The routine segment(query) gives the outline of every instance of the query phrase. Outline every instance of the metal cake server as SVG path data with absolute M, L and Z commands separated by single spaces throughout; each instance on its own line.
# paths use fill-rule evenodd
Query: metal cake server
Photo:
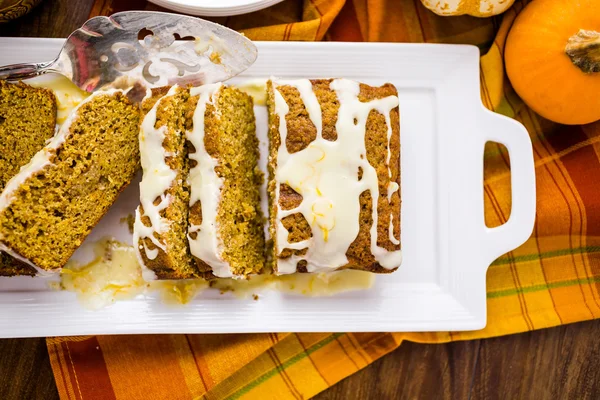
M 23 79 L 50 72 L 61 73 L 88 93 L 107 86 L 122 87 L 140 83 L 147 87 L 157 87 L 177 83 L 194 85 L 224 81 L 248 68 L 257 58 L 257 49 L 249 39 L 231 29 L 198 18 L 161 12 L 130 11 L 113 14 L 109 17 L 94 17 L 70 35 L 57 58 L 49 62 L 16 64 L 0 67 L 0 79 L 12 80 Z

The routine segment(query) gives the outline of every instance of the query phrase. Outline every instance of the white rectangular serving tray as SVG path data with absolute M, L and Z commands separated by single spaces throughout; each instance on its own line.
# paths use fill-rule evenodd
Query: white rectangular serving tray
M 0 337 L 153 333 L 205 333 L 355 331 L 418 331 L 475 330 L 486 325 L 486 270 L 494 259 L 524 242 L 532 232 L 535 215 L 535 182 L 531 141 L 524 127 L 515 121 L 486 110 L 480 100 L 479 73 L 479 52 L 476 47 L 455 45 L 258 42 L 259 56 L 255 64 L 232 82 L 275 76 L 283 78 L 343 77 L 375 85 L 392 82 L 399 90 L 401 122 L 402 244 L 404 259 L 401 267 L 393 274 L 377 276 L 373 287 L 367 290 L 342 293 L 329 297 L 307 297 L 271 291 L 261 294 L 259 301 L 202 293 L 186 306 L 176 307 L 163 304 L 157 295 L 122 301 L 96 312 L 82 308 L 74 293 L 51 291 L 41 278 L 0 278 Z M 505 144 L 511 156 L 513 204 L 509 222 L 491 230 L 485 226 L 483 202 L 483 151 L 486 140 Z M 51 60 L 58 54 L 64 39 L 0 38 L 0 64 Z M 134 183 L 120 197 L 117 203 L 91 235 L 96 240 L 104 232 L 114 230 L 118 239 L 131 242 L 118 218 L 133 211 L 138 202 L 138 186 Z M 265 132 L 265 116 L 258 116 L 261 135 Z

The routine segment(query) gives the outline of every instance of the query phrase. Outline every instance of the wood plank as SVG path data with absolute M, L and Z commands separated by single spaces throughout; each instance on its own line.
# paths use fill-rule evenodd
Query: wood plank
M 346 400 L 350 398 L 355 398 L 363 400 L 398 399 L 464 399 L 468 398 L 479 348 L 481 341 L 468 341 L 445 344 L 427 345 L 405 342 L 398 349 L 315 397 L 316 400 Z
M 600 369 L 598 363 L 600 352 L 600 320 L 596 320 L 527 333 L 515 336 L 506 336 L 483 341 L 473 383 L 472 399 L 506 399 L 529 398 L 534 394 L 536 399 L 600 399 Z
M 87 19 L 92 6 L 93 0 L 44 0 L 28 14 L 9 23 L 1 24 L 0 29 L 0 36 L 11 37 L 68 37 L 68 35 L 83 24 Z
M 45 341 L 42 337 L 31 339 L 8 339 L 0 340 L 0 399 L 7 400 L 39 399 L 50 400 L 59 399 L 50 363 Z

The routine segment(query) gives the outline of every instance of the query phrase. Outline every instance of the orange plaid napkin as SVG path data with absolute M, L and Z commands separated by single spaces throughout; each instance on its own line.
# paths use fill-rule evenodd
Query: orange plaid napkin
M 533 143 L 537 180 L 537 220 L 532 238 L 519 248 L 501 257 L 492 264 L 487 275 L 488 325 L 484 330 L 472 332 L 404 333 L 356 333 L 118 336 L 48 339 L 48 348 L 61 399 L 222 399 L 226 398 L 289 399 L 308 398 L 327 388 L 396 348 L 405 340 L 420 342 L 442 342 L 504 335 L 600 317 L 600 197 L 595 185 L 600 177 L 600 124 L 565 127 L 543 120 L 522 103 L 512 90 L 503 73 L 502 51 L 505 38 L 513 20 L 526 2 L 518 1 L 504 16 L 486 19 L 466 17 L 439 17 L 428 11 L 418 1 L 376 0 L 289 0 L 268 9 L 248 15 L 216 20 L 259 40 L 322 40 L 469 43 L 481 48 L 481 93 L 484 104 L 489 108 L 519 120 L 527 127 Z M 502 145 L 489 145 L 486 151 L 485 192 L 486 218 L 489 225 L 497 225 L 506 221 L 510 213 L 509 162 Z M 144 1 L 97 0 L 91 15 L 108 14 L 125 9 L 158 9 Z

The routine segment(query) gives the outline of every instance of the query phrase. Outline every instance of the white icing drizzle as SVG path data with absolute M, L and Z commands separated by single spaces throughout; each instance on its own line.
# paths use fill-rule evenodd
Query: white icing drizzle
M 394 215 L 390 214 L 389 236 L 389 240 L 394 244 L 397 245 L 401 244 L 399 240 L 395 238 L 394 233 L 393 216 Z M 399 185 L 396 182 L 390 181 L 387 190 L 388 190 L 387 197 L 389 203 L 391 204 L 391 198 L 394 192 L 395 192 L 399 189 Z M 388 159 L 388 170 L 389 168 L 389 157 Z M 391 178 L 391 169 L 390 171 L 390 175 L 389 175 Z M 388 150 L 389 148 L 389 141 L 388 143 Z
M 122 90 L 113 89 L 112 90 L 100 91 L 94 93 L 83 100 L 74 108 L 52 138 L 48 140 L 44 147 L 34 155 L 30 162 L 20 168 L 19 172 L 8 181 L 4 189 L 0 195 L 0 213 L 4 211 L 12 202 L 15 199 L 14 194 L 23 183 L 32 176 L 38 173 L 48 166 L 52 164 L 51 158 L 55 153 L 64 143 L 70 135 L 70 128 L 75 119 L 78 117 L 78 110 L 85 104 L 91 101 L 101 95 L 111 95 Z M 17 253 L 5 244 L 1 242 L 4 236 L 0 230 L 0 251 L 6 252 L 12 257 L 31 266 L 36 269 L 38 276 L 49 276 L 61 270 L 59 269 L 49 271 L 36 266 L 33 262 Z
M 388 192 L 387 196 L 388 202 L 391 202 L 391 198 L 394 192 L 395 192 L 399 189 L 399 185 L 395 182 L 391 181 L 388 185 Z
M 384 248 L 377 246 L 377 203 L 379 196 L 378 180 L 375 168 L 367 161 L 364 138 L 368 116 L 371 110 L 375 110 L 384 115 L 387 126 L 388 146 L 388 161 L 390 157 L 390 145 L 392 130 L 390 119 L 390 111 L 400 104 L 397 95 L 362 103 L 358 98 L 360 88 L 359 83 L 345 79 L 337 79 L 332 82 L 330 86 L 337 94 L 340 104 L 336 126 L 338 137 L 358 132 L 359 142 L 362 147 L 361 151 L 364 156 L 361 160 L 363 171 L 363 177 L 360 182 L 365 184 L 365 189 L 369 190 L 373 200 L 372 213 L 373 223 L 370 230 L 371 242 L 371 252 L 382 267 L 389 269 L 397 268 L 402 260 L 402 250 L 389 251 Z M 357 124 L 353 124 L 353 118 L 357 119 Z
M 186 132 L 187 138 L 195 148 L 195 153 L 189 153 L 189 159 L 198 163 L 190 169 L 187 181 L 190 187 L 190 207 L 198 201 L 201 201 L 202 217 L 202 223 L 198 225 L 188 225 L 188 240 L 191 254 L 205 262 L 211 267 L 214 275 L 218 277 L 225 278 L 233 276 L 230 265 L 222 257 L 223 245 L 218 233 L 216 221 L 223 179 L 218 176 L 215 169 L 219 162 L 208 154 L 204 144 L 205 132 L 205 113 L 207 104 L 214 102 L 214 95 L 223 87 L 221 83 L 192 88 L 190 92 L 190 96 L 200 96 L 193 117 L 193 130 Z M 194 233 L 198 235 L 193 240 L 191 234 Z
M 394 231 L 393 216 L 394 215 L 390 214 L 390 218 L 389 225 L 388 230 L 389 228 L 389 239 L 393 244 L 398 245 L 400 244 L 400 241 L 394 237 Z
M 150 219 L 151 226 L 146 226 L 142 221 L 139 206 L 136 210 L 133 238 L 133 242 L 136 249 L 136 253 L 142 269 L 143 278 L 147 281 L 156 280 L 156 274 L 145 266 L 141 253 L 143 249 L 147 258 L 153 261 L 158 255 L 158 249 L 166 250 L 166 246 L 154 236 L 155 232 L 159 234 L 164 233 L 169 227 L 169 221 L 161 217 L 160 212 L 166 208 L 171 202 L 171 196 L 165 193 L 172 185 L 177 176 L 177 172 L 169 167 L 166 163 L 166 158 L 172 155 L 164 149 L 163 144 L 167 128 L 165 125 L 155 129 L 158 108 L 164 99 L 175 94 L 178 90 L 178 86 L 171 87 L 167 94 L 159 99 L 145 116 L 140 128 L 139 141 L 141 164 L 143 171 L 143 176 L 140 185 L 140 203 L 144 210 L 144 215 Z M 156 248 L 151 250 L 143 243 L 139 244 L 140 240 L 147 239 L 151 240 Z M 161 198 L 159 204 L 155 205 L 154 202 L 157 198 Z
M 378 178 L 375 169 L 367 162 L 365 140 L 366 123 L 371 110 L 376 110 L 385 116 L 388 127 L 388 162 L 390 158 L 391 125 L 389 115 L 392 109 L 398 106 L 397 95 L 362 103 L 358 98 L 360 87 L 357 82 L 339 78 L 331 82 L 330 88 L 336 92 L 340 105 L 336 124 L 337 141 L 327 141 L 322 136 L 322 115 L 320 106 L 309 80 L 303 79 L 294 81 L 273 80 L 275 111 L 279 118 L 280 145 L 277 153 L 276 188 L 275 199 L 278 214 L 276 230 L 277 252 L 281 253 L 283 249 L 307 249 L 306 255 L 278 259 L 278 274 L 295 273 L 298 261 L 306 259 L 308 272 L 336 269 L 348 263 L 346 252 L 359 233 L 360 194 L 366 190 L 370 191 L 373 201 L 370 251 L 384 268 L 393 269 L 401 264 L 401 250 L 389 251 L 377 245 L 377 200 L 379 196 Z M 287 103 L 277 89 L 278 85 L 292 86 L 297 89 L 311 120 L 317 129 L 316 139 L 301 151 L 290 154 L 286 148 L 287 128 L 285 117 L 289 111 Z M 280 219 L 296 213 L 302 213 L 312 229 L 313 238 L 297 243 L 288 243 L 289 234 Z M 282 210 L 279 204 L 280 186 L 283 182 L 303 196 L 300 206 L 290 210 Z M 388 197 L 399 188 L 388 185 Z M 360 166 L 363 172 L 362 179 L 358 180 L 357 172 Z M 393 227 L 390 223 L 392 234 L 393 238 Z

